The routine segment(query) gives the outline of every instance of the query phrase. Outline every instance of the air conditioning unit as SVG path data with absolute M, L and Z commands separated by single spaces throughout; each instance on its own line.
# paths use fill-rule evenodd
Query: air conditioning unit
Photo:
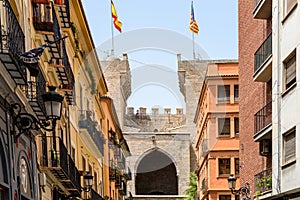
M 272 141 L 269 139 L 264 139 L 259 142 L 260 143 L 259 145 L 260 155 L 265 156 L 271 155 L 272 149 Z

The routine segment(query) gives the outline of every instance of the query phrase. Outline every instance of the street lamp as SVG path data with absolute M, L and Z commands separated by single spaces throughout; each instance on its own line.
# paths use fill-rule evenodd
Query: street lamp
M 53 137 L 55 140 L 55 133 L 56 121 L 60 119 L 61 115 L 63 96 L 62 96 L 56 92 L 55 91 L 56 87 L 52 86 L 48 86 L 49 90 L 50 91 L 42 95 L 46 110 L 46 119 L 45 121 L 41 121 L 35 118 L 36 117 L 31 114 L 27 113 L 22 113 L 20 104 L 16 103 L 11 106 L 12 121 L 14 126 L 18 127 L 19 133 L 17 134 L 16 135 L 14 130 L 15 138 L 15 142 L 19 136 L 24 133 L 28 133 L 31 130 L 37 130 L 42 129 L 48 131 L 52 131 L 53 133 Z M 47 128 L 50 127 L 51 125 L 51 128 Z M 54 144 L 55 146 L 55 141 Z
M 93 176 L 89 173 L 88 173 L 83 176 L 85 184 L 85 188 L 84 186 L 83 189 L 85 192 L 89 192 L 91 190 L 93 182 Z
M 240 187 L 238 190 L 235 189 L 236 185 L 236 180 L 237 180 L 235 176 L 232 174 L 231 174 L 228 179 L 228 186 L 231 191 L 231 193 L 235 195 L 239 195 L 241 198 L 241 199 L 245 200 L 249 200 L 251 199 L 250 196 L 250 185 L 249 183 L 245 183 L 245 186 Z
M 91 191 L 93 182 L 93 176 L 89 173 L 88 173 L 83 176 L 85 184 L 85 187 L 82 187 L 82 188 L 85 193 L 85 199 L 88 199 L 88 193 Z

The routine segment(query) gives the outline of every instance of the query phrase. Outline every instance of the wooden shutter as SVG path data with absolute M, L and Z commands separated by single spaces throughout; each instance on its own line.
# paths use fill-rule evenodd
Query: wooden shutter
M 294 160 L 295 158 L 296 150 L 296 146 L 295 129 L 292 129 L 288 134 L 284 136 L 284 163 L 287 163 Z
M 291 10 L 293 7 L 297 2 L 297 0 L 286 0 L 286 6 L 287 10 L 286 8 L 286 14 L 291 11 Z
M 290 87 L 296 80 L 296 56 L 294 55 L 286 64 L 286 88 Z

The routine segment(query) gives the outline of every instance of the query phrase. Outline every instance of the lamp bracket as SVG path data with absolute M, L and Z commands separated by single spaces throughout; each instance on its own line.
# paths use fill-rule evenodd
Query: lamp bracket
M 245 200 L 249 200 L 251 199 L 250 196 L 250 185 L 249 183 L 245 183 L 245 186 L 240 187 L 238 190 L 232 189 L 231 190 L 232 194 L 237 195 L 238 195 L 242 198 L 241 199 Z
M 13 103 L 10 108 L 13 121 L 13 134 L 15 135 L 15 139 L 16 141 L 18 137 L 24 133 L 28 133 L 31 130 L 37 130 L 42 129 L 46 131 L 53 131 L 54 126 L 52 125 L 55 123 L 54 120 L 53 120 L 51 128 L 48 128 L 51 124 L 49 120 L 42 121 L 40 122 L 36 117 L 31 114 L 27 113 L 22 113 L 21 111 L 21 107 L 19 103 Z M 16 134 L 14 128 L 16 126 L 18 128 L 19 132 L 20 133 Z

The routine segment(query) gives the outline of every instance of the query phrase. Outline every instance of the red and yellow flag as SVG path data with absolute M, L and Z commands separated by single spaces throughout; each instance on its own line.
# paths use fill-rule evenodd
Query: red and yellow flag
M 199 30 L 199 28 L 194 16 L 194 13 L 193 2 L 192 0 L 191 7 L 191 11 L 190 22 L 189 29 L 194 33 L 198 34 Z
M 112 13 L 113 23 L 116 29 L 120 32 L 122 32 L 122 22 L 119 21 L 118 18 L 117 14 L 113 1 L 111 0 L 111 9 Z

